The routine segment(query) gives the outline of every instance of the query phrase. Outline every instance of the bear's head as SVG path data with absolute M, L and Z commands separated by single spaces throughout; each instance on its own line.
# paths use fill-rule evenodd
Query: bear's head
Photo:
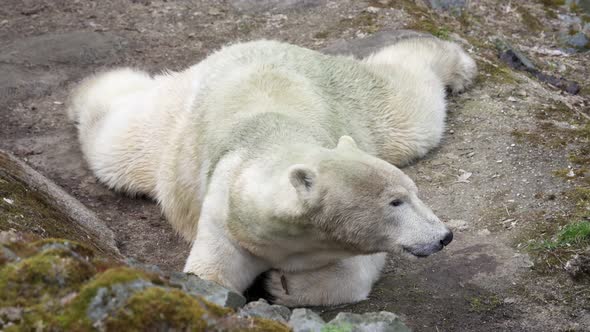
M 352 138 L 344 135 L 339 141 L 338 146 L 325 155 L 315 164 L 299 164 L 291 166 L 288 171 L 288 178 L 297 195 L 303 217 L 313 227 L 327 235 L 327 239 L 356 253 L 369 253 L 404 250 L 416 256 L 423 257 L 435 253 L 450 243 L 453 237 L 452 233 L 418 197 L 417 187 L 409 177 L 396 167 L 359 149 Z

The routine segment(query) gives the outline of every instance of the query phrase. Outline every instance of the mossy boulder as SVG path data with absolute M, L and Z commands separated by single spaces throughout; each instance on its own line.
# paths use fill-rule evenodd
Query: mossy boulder
M 17 232 L 32 233 L 41 238 L 49 238 L 54 237 L 70 239 L 84 243 L 101 254 L 115 258 L 122 258 L 116 246 L 113 233 L 96 215 L 54 183 L 6 151 L 0 150 L 0 231 L 6 231 L 13 230 Z
M 172 283 L 170 276 L 127 266 L 119 261 L 105 258 L 84 245 L 70 240 L 55 239 L 31 240 L 35 238 L 12 232 L 0 232 L 0 330 L 9 331 L 38 330 L 63 331 L 134 331 L 156 330 L 199 331 L 209 330 L 222 331 L 290 331 L 289 327 L 281 323 L 258 317 L 246 317 L 236 314 L 233 309 L 219 306 L 194 293 L 186 292 L 176 278 Z

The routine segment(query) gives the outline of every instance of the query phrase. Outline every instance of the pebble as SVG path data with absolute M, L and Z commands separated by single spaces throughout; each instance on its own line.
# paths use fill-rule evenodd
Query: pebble
M 484 229 L 483 229 L 477 232 L 478 235 L 483 236 L 487 236 L 491 234 L 491 232 L 486 228 Z
M 289 325 L 293 330 L 293 332 L 320 332 L 325 324 L 325 323 L 321 317 L 310 309 L 303 308 L 293 309 L 293 311 L 289 321 Z
M 366 12 L 370 13 L 374 13 L 372 14 L 379 12 L 380 9 L 376 7 L 375 7 L 370 6 L 366 8 Z
M 468 229 L 467 221 L 459 219 L 452 219 L 448 221 L 447 224 L 449 227 L 453 228 L 453 230 L 463 231 Z
M 291 315 L 291 311 L 287 307 L 280 305 L 272 305 L 262 298 L 257 301 L 250 302 L 240 309 L 239 308 L 238 314 L 243 317 L 258 317 L 262 318 L 271 319 L 283 323 L 287 323 Z

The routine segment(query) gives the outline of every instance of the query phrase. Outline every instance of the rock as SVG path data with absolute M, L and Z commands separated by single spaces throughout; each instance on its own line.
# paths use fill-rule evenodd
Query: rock
M 57 85 L 65 79 L 65 76 L 57 72 L 49 72 L 41 70 L 31 69 L 19 65 L 5 64 L 0 64 L 0 105 L 5 104 L 7 101 L 18 98 L 27 98 L 40 96 L 48 92 L 52 86 Z
M 508 304 L 513 304 L 517 302 L 518 301 L 514 298 L 512 297 L 508 297 L 503 300 L 503 303 Z
M 578 32 L 566 38 L 566 44 L 575 48 L 578 50 L 584 51 L 589 49 L 590 47 L 590 41 L 588 37 L 582 32 Z
M 426 3 L 429 7 L 435 10 L 452 11 L 461 11 L 465 8 L 467 4 L 467 0 L 427 0 Z
M 513 69 L 521 70 L 529 72 L 539 80 L 547 83 L 573 95 L 577 94 L 580 90 L 580 85 L 576 82 L 571 81 L 541 72 L 524 54 L 504 40 L 500 39 L 496 39 L 496 46 L 499 51 L 499 55 L 500 59 Z
M 389 312 L 379 312 L 377 313 L 356 314 L 350 313 L 340 313 L 322 329 L 324 330 L 333 331 L 368 332 L 408 332 L 411 330 L 402 323 L 398 316 Z
M 468 229 L 469 228 L 467 222 L 464 220 L 454 219 L 452 219 L 448 221 L 447 224 L 451 229 L 459 231 L 463 231 Z
M 579 281 L 584 279 L 590 281 L 590 248 L 584 252 L 579 254 L 574 255 L 574 257 L 567 261 L 565 267 L 566 272 L 575 280 Z
M 480 236 L 487 236 L 491 234 L 491 232 L 486 228 L 480 230 L 476 233 Z
M 324 53 L 334 55 L 352 55 L 358 58 L 363 58 L 387 46 L 392 45 L 402 40 L 410 38 L 434 38 L 434 36 L 426 33 L 409 30 L 382 30 L 366 38 L 356 39 L 348 41 L 342 40 L 333 43 L 320 51 Z
M 279 305 L 270 305 L 267 301 L 263 299 L 259 299 L 258 301 L 251 302 L 247 304 L 237 312 L 241 317 L 256 317 L 265 318 L 277 321 L 284 323 L 287 323 L 291 314 L 290 310 L 287 307 Z
M 238 308 L 242 306 L 246 303 L 246 299 L 240 294 L 225 288 L 212 281 L 204 280 L 195 275 L 178 272 L 170 274 L 170 283 L 180 286 L 187 293 L 201 296 L 211 302 L 221 306 L 233 308 Z
M 104 328 L 103 323 L 105 319 L 112 315 L 126 304 L 132 295 L 150 287 L 154 287 L 153 283 L 141 279 L 137 279 L 127 283 L 113 284 L 108 287 L 101 287 L 97 289 L 96 293 L 91 299 L 86 310 L 86 314 L 94 327 Z
M 280 11 L 296 9 L 305 9 L 315 7 L 324 4 L 327 0 L 231 0 L 229 2 L 231 6 L 244 13 L 258 13 L 268 11 Z
M 5 247 L 0 247 L 0 264 L 8 262 L 12 262 L 20 260 L 20 258 L 11 250 Z
M 117 258 L 121 257 L 115 242 L 114 233 L 92 212 L 58 186 L 9 153 L 0 150 L 0 196 L 12 200 L 13 204 L 8 208 L 0 204 L 0 231 L 7 231 L 12 229 L 22 232 L 30 232 L 44 238 L 55 237 L 61 237 L 85 243 L 104 255 Z
M 568 8 L 576 7 L 576 8 L 580 9 L 586 13 L 586 14 L 590 14 L 590 1 L 588 0 L 565 0 L 565 4 L 564 5 Z
M 71 32 L 47 34 L 20 39 L 3 46 L 0 52 L 0 62 L 6 62 L 16 64 L 40 65 L 55 64 L 74 64 L 78 65 L 99 64 L 112 57 L 126 46 L 127 42 L 121 37 L 108 33 L 103 33 L 83 31 L 75 31 Z
M 519 50 L 514 47 L 506 41 L 502 39 L 498 38 L 495 42 L 497 48 L 500 53 L 500 59 L 512 68 L 520 70 L 529 71 L 536 71 L 537 69 L 533 62 Z
M 17 322 L 21 320 L 23 315 L 23 310 L 22 308 L 14 307 L 6 307 L 4 308 L 0 308 L 0 322 L 3 321 L 8 322 Z
M 290 319 L 288 323 L 293 330 L 293 332 L 320 332 L 325 324 L 325 323 L 321 317 L 310 309 L 300 308 L 293 310 Z
M 0 248 L 8 249 L 21 259 L 13 262 L 0 261 L 0 330 L 26 331 L 39 330 L 56 331 L 245 331 L 270 331 L 287 332 L 291 329 L 283 323 L 258 317 L 242 317 L 232 309 L 219 306 L 196 294 L 186 292 L 170 281 L 169 276 L 126 266 L 120 262 L 101 257 L 91 249 L 79 243 L 60 239 L 48 239 L 33 241 L 19 233 L 5 232 L 0 234 Z

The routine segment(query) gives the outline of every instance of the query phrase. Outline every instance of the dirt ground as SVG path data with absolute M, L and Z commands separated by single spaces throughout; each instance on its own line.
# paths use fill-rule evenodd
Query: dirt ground
M 358 312 L 384 310 L 395 312 L 415 331 L 590 331 L 590 286 L 571 281 L 563 271 L 563 263 L 549 269 L 528 244 L 546 236 L 579 212 L 571 193 L 589 183 L 582 160 L 588 162 L 590 130 L 588 126 L 590 61 L 588 52 L 569 55 L 547 52 L 559 48 L 558 32 L 564 28 L 564 8 L 550 7 L 551 1 L 469 1 L 462 14 L 428 11 L 419 1 L 293 1 L 253 1 L 123 0 L 82 1 L 54 0 L 2 0 L 0 14 L 0 148 L 9 150 L 64 188 L 92 210 L 116 233 L 116 241 L 122 254 L 167 270 L 181 269 L 189 247 L 171 230 L 152 200 L 128 198 L 110 191 L 96 181 L 83 161 L 73 125 L 66 121 L 65 104 L 68 89 L 79 79 L 99 69 L 117 66 L 136 66 L 155 72 L 165 69 L 178 70 L 195 63 L 226 43 L 264 38 L 281 40 L 318 50 L 336 45 L 361 45 L 383 31 L 409 28 L 423 30 L 461 42 L 477 60 L 481 71 L 475 86 L 464 94 L 450 97 L 448 127 L 443 144 L 426 158 L 404 169 L 417 183 L 427 204 L 455 230 L 455 240 L 446 250 L 426 259 L 407 260 L 392 258 L 383 277 L 367 301 L 334 308 L 317 308 L 326 318 L 344 310 Z M 581 95 L 571 96 L 526 74 L 505 68 L 498 60 L 493 40 L 501 36 L 520 48 L 544 70 L 581 83 Z

